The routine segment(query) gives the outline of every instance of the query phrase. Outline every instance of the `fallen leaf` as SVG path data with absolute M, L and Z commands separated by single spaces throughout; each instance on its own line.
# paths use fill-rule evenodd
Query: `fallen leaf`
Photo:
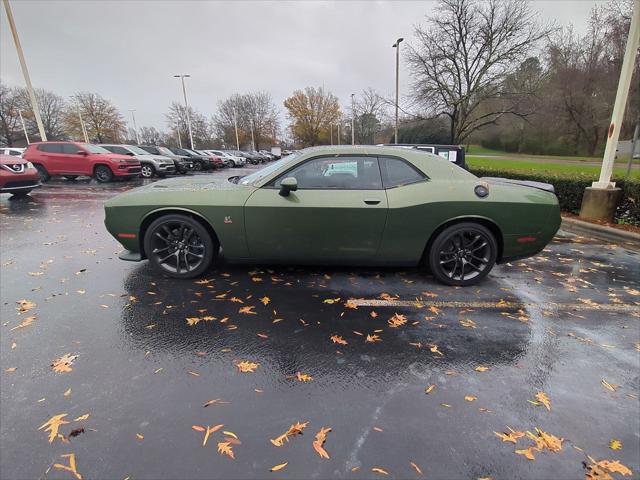
M 284 445 L 284 441 L 289 441 L 289 437 L 294 436 L 301 434 L 303 429 L 308 425 L 308 422 L 302 423 L 298 422 L 290 426 L 288 430 L 279 436 L 274 439 L 270 439 L 270 442 L 274 445 L 279 447 Z
M 36 305 L 35 303 L 27 300 L 23 299 L 16 302 L 16 304 L 19 306 L 15 308 L 20 314 L 28 311 L 37 306 Z
M 612 439 L 609 443 L 609 447 L 613 450 L 618 450 L 622 449 L 622 443 L 621 441 L 616 439 Z
M 613 392 L 615 392 L 618 386 L 619 385 L 615 385 L 611 384 L 604 379 L 602 379 L 601 382 L 602 385 L 607 389 Z
M 28 326 L 33 323 L 36 319 L 36 316 L 29 316 L 31 317 L 26 317 L 21 323 L 11 329 L 11 331 L 18 329 L 24 328 Z
M 386 475 L 390 475 L 384 469 L 377 467 L 373 467 L 371 470 L 372 472 L 381 474 Z
M 263 296 L 265 297 L 260 298 L 260 300 L 265 306 L 269 304 L 270 302 L 270 298 L 267 296 Z
M 535 456 L 533 454 L 533 446 L 531 446 L 526 449 L 515 450 L 515 453 L 520 455 L 524 455 L 528 460 L 535 460 Z
M 257 314 L 257 312 L 254 312 L 253 309 L 255 309 L 255 306 L 244 306 L 246 307 L 241 307 L 238 311 L 238 313 L 247 314 Z
M 68 414 L 62 413 L 52 417 L 46 422 L 37 429 L 40 430 L 44 429 L 45 432 L 49 431 L 49 443 L 52 443 L 55 438 L 57 437 L 59 428 L 62 425 L 70 423 L 62 419 Z
M 288 464 L 288 462 L 284 462 L 284 463 L 273 466 L 270 470 L 271 472 L 275 472 L 281 470 L 287 466 Z
M 72 389 L 70 388 L 68 388 L 63 394 L 64 397 L 68 396 L 72 393 Z
M 535 398 L 542 404 L 543 404 L 548 411 L 551 411 L 551 407 L 550 400 L 546 394 L 542 391 L 541 391 L 537 393 Z
M 366 337 L 365 342 L 369 342 L 372 343 L 381 341 L 381 339 L 379 335 L 375 334 L 368 334 Z
M 429 394 L 430 393 L 434 390 L 436 386 L 435 384 L 432 384 L 425 388 L 425 394 Z
M 217 445 L 218 454 L 219 453 L 222 455 L 226 455 L 232 459 L 235 459 L 234 453 L 232 448 L 229 442 L 219 442 Z
M 212 433 L 214 433 L 220 429 L 225 426 L 222 424 L 220 424 L 213 427 L 207 426 L 203 440 L 202 446 L 205 447 L 209 437 Z M 193 427 L 192 427 L 192 428 L 196 429 Z
M 318 432 L 315 437 L 315 439 L 312 444 L 314 449 L 318 453 L 321 458 L 329 459 L 330 457 L 329 455 L 323 447 L 326 440 L 326 434 L 331 432 L 331 428 L 326 428 L 322 427 Z
M 53 468 L 64 470 L 71 472 L 78 480 L 82 480 L 82 475 L 77 472 L 77 467 L 74 453 L 69 454 L 61 455 L 61 458 L 69 458 L 69 466 L 57 463 L 54 463 Z
M 477 397 L 475 396 L 468 395 L 464 397 L 465 400 L 471 402 L 477 400 Z
M 423 475 L 423 473 L 422 471 L 416 463 L 412 461 L 410 461 L 410 466 L 416 470 L 416 471 L 419 475 Z
M 72 370 L 71 366 L 73 362 L 77 357 L 77 355 L 73 355 L 69 353 L 53 361 L 51 365 L 53 370 L 58 373 L 62 373 L 71 372 Z
M 518 439 L 524 436 L 526 434 L 523 432 L 514 430 L 507 426 L 509 432 L 494 432 L 498 437 L 502 439 L 503 442 L 510 442 L 516 444 Z
M 489 368 L 485 366 L 476 366 L 474 370 L 478 372 L 485 372 L 485 371 L 489 370 Z
M 87 420 L 90 416 L 90 414 L 88 413 L 74 419 L 75 422 Z
M 334 335 L 330 337 L 331 341 L 334 343 L 342 345 L 347 345 L 348 343 L 348 342 L 338 335 Z
M 259 364 L 257 363 L 246 361 L 242 361 L 236 364 L 236 365 L 240 372 L 245 373 L 253 373 L 258 368 Z
M 296 375 L 297 380 L 301 382 L 308 382 L 314 380 L 312 379 L 314 378 L 307 374 L 299 372 L 297 372 Z
M 136 433 L 136 435 L 137 439 L 142 440 L 144 439 L 144 436 L 142 434 L 138 433 Z
M 396 313 L 388 320 L 388 325 L 392 328 L 396 328 L 406 324 L 407 323 L 406 316 Z

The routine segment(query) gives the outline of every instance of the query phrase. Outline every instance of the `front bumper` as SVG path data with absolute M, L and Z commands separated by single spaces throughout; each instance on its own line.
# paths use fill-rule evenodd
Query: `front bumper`
M 30 181 L 11 181 L 7 182 L 0 187 L 0 193 L 8 193 L 30 189 L 38 188 L 42 185 L 40 185 L 39 181 L 28 180 Z
M 141 171 L 141 165 L 140 164 L 134 166 L 120 165 L 116 169 L 112 169 L 115 176 L 126 176 L 139 175 Z
M 162 173 L 171 173 L 175 172 L 176 168 L 174 164 L 172 163 L 170 164 L 157 164 L 156 167 L 157 172 Z

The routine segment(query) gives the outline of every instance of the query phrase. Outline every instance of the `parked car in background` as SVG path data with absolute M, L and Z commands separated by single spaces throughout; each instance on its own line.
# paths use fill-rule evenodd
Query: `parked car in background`
M 21 157 L 24 152 L 26 149 L 25 148 L 13 147 L 4 147 L 0 148 L 0 154 L 12 156 L 16 156 Z
M 30 193 L 32 189 L 40 187 L 40 175 L 38 171 L 31 162 L 25 160 L 18 156 L 0 154 L 0 193 L 9 193 L 15 196 L 24 196 Z
M 166 147 L 150 145 L 137 145 L 142 149 L 153 155 L 160 155 L 169 157 L 173 160 L 177 173 L 186 174 L 194 169 L 193 161 L 188 156 L 176 155 L 170 149 Z
M 230 167 L 241 167 L 245 165 L 247 160 L 244 156 L 238 155 L 235 151 L 221 150 L 208 150 L 214 153 L 220 155 L 225 163 Z
M 52 176 L 60 175 L 68 179 L 73 180 L 82 175 L 91 176 L 101 183 L 108 182 L 118 178 L 127 179 L 139 177 L 141 169 L 140 163 L 137 159 L 124 155 L 115 154 L 97 145 L 77 142 L 56 142 L 39 142 L 30 144 L 23 155 L 23 158 L 31 162 L 40 173 L 42 181 L 47 181 Z
M 228 165 L 222 160 L 221 156 L 214 154 L 204 150 L 196 150 L 194 151 L 200 155 L 209 157 L 212 161 L 214 165 L 214 167 L 218 169 L 227 167 Z
M 131 145 L 117 144 L 100 144 L 100 146 L 114 153 L 130 156 L 140 161 L 141 167 L 141 176 L 144 178 L 150 178 L 156 175 L 160 177 L 164 177 L 168 174 L 175 173 L 176 168 L 172 159 L 168 157 L 160 155 L 155 155 L 151 154 L 139 147 Z
M 274 155 L 270 152 L 266 150 L 260 150 L 259 153 L 260 153 L 268 158 L 268 161 L 271 161 L 276 160 L 276 156 Z
M 275 158 L 278 159 L 282 158 L 282 151 L 281 147 L 277 146 L 271 148 L 271 154 L 274 155 Z
M 241 151 L 241 153 L 246 157 L 247 161 L 254 165 L 257 165 L 262 162 L 262 157 L 258 155 L 257 155 L 253 152 L 245 151 Z
M 377 146 L 386 146 L 409 149 L 414 149 L 434 154 L 440 156 L 461 167 L 467 169 L 465 158 L 465 151 L 464 147 L 457 145 L 427 144 L 380 144 Z
M 193 151 L 189 149 L 173 147 L 174 148 L 169 148 L 170 151 L 177 155 L 183 156 L 189 158 L 193 163 L 193 169 L 196 171 L 203 171 L 210 170 L 215 168 L 214 162 L 207 156 L 200 155 Z

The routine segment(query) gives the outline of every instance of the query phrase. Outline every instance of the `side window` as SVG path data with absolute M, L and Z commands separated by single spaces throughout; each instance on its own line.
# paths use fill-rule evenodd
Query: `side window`
M 274 186 L 279 188 L 282 179 L 288 177 L 296 177 L 298 184 L 298 189 L 331 189 L 354 190 L 366 190 L 383 189 L 377 157 L 342 156 L 340 157 L 321 157 L 313 159 L 298 166 L 281 176 L 274 182 Z
M 49 144 L 46 143 L 38 145 L 38 150 L 43 152 L 50 153 L 62 153 L 62 144 Z
M 62 147 L 62 152 L 66 154 L 78 154 L 81 150 L 76 146 L 72 144 L 63 144 Z
M 21 152 L 20 152 L 16 150 L 9 150 L 9 155 L 14 156 L 20 156 Z
M 422 180 L 427 177 L 413 166 L 407 162 L 398 158 L 388 157 L 380 157 L 382 176 L 385 189 L 414 183 Z
M 109 150 L 114 153 L 124 155 L 130 155 L 130 152 L 124 148 L 123 147 L 115 146 L 114 146 L 109 149 Z

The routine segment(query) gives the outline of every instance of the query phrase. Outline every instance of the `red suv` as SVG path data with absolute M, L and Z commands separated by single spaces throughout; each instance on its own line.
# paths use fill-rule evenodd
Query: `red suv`
M 24 159 L 31 162 L 39 171 L 42 181 L 47 181 L 52 175 L 61 175 L 71 180 L 81 175 L 93 176 L 99 182 L 108 182 L 116 178 L 133 178 L 139 176 L 141 169 L 140 162 L 130 156 L 115 154 L 101 147 L 92 144 L 72 142 L 41 142 L 30 144 L 23 155 Z

